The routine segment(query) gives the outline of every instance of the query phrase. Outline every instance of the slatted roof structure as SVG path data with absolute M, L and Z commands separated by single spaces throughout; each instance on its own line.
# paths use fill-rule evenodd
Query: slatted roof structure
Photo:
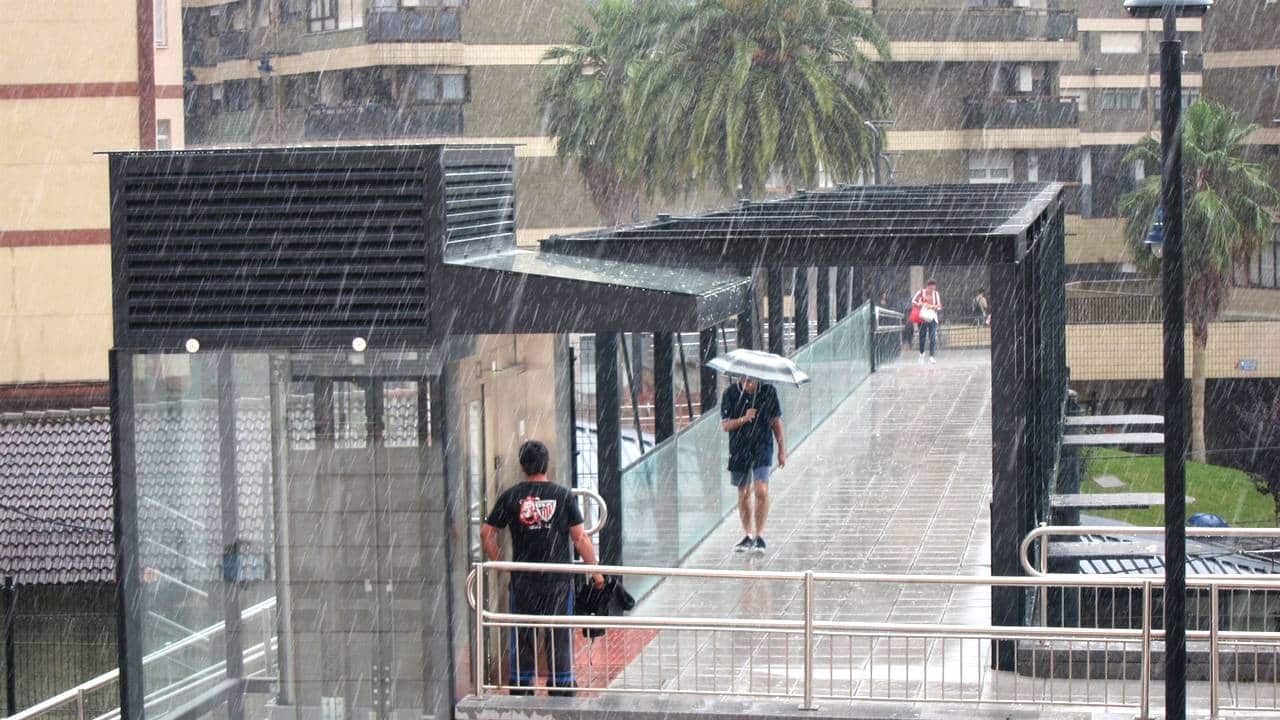
M 1019 261 L 1029 246 L 1034 228 L 1059 201 L 1061 183 L 1003 184 L 910 186 L 844 186 L 826 191 L 801 191 L 779 200 L 743 201 L 736 207 L 694 216 L 659 216 L 654 222 L 548 238 L 541 247 L 555 252 L 621 260 L 639 260 L 663 265 L 750 266 L 759 264 L 804 266 L 978 264 Z

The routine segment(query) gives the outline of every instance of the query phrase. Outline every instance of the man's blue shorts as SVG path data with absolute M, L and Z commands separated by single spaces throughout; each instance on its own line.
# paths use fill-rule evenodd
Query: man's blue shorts
M 731 484 L 735 487 L 741 488 L 747 486 L 751 480 L 758 482 L 768 483 L 772 468 L 771 465 L 764 465 L 755 468 L 749 472 L 747 471 L 731 471 Z

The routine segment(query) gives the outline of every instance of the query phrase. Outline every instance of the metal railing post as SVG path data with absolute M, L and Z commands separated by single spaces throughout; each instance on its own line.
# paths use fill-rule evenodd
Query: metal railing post
M 85 692 L 83 688 L 78 688 L 76 695 L 76 712 L 77 720 L 86 720 L 86 705 L 84 696 Z
M 1049 558 L 1049 538 L 1046 536 L 1040 538 L 1039 553 L 1039 569 L 1042 574 L 1048 574 Z M 1048 627 L 1048 603 L 1049 599 L 1048 586 L 1041 586 L 1041 627 Z M 1045 527 L 1045 523 L 1041 523 L 1041 527 Z
M 804 573 L 804 638 L 803 703 L 800 709 L 811 711 L 817 709 L 813 699 L 814 691 L 813 665 L 814 651 L 814 574 L 811 570 Z
M 484 610 L 485 593 L 484 582 L 484 564 L 476 566 L 475 579 L 475 646 L 473 650 L 474 655 L 475 691 L 475 696 L 482 699 L 484 695 L 485 653 Z
M 1141 694 L 1139 717 L 1144 720 L 1150 717 L 1151 673 L 1152 664 L 1151 659 L 1152 609 L 1152 584 L 1151 580 L 1144 580 L 1142 590 L 1142 609 L 1141 672 L 1140 684 Z
M 1220 620 L 1219 589 L 1217 584 L 1211 584 L 1209 589 L 1210 595 L 1209 661 L 1210 683 L 1210 717 L 1215 718 L 1219 716 L 1220 699 L 1220 658 L 1219 635 Z

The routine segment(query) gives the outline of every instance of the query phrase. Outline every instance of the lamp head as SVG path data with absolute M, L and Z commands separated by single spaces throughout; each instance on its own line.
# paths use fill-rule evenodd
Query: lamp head
M 1141 18 L 1163 18 L 1170 7 L 1177 17 L 1203 17 L 1212 6 L 1214 0 L 1125 0 L 1124 5 L 1126 10 L 1132 17 Z
M 1152 252 L 1154 256 L 1158 258 L 1162 257 L 1164 238 L 1163 212 L 1162 208 L 1157 208 L 1155 219 L 1150 228 L 1144 243 Z

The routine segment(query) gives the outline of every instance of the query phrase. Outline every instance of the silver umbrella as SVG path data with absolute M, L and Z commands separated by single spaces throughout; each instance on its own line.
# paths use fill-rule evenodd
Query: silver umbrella
M 809 382 L 810 377 L 790 359 L 771 353 L 747 349 L 735 349 L 724 355 L 716 357 L 706 363 L 708 367 L 727 374 L 743 376 L 770 383 L 780 383 L 798 386 Z

